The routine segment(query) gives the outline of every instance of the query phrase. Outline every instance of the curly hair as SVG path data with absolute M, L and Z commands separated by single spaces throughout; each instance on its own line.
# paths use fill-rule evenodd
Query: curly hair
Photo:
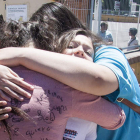
M 1 36 L 0 37 L 0 48 L 3 48 L 11 46 L 14 47 L 28 47 L 28 44 L 31 42 L 33 42 L 35 48 L 37 48 L 50 51 L 54 51 L 54 46 L 56 38 L 57 37 L 54 32 L 55 32 L 53 26 L 54 21 L 50 20 L 42 23 L 41 24 L 37 22 L 29 22 L 19 23 L 15 21 L 11 20 L 9 23 L 5 23 L 5 25 L 1 26 L 0 31 Z
M 5 23 L 5 26 L 4 24 L 2 28 L 4 28 L 0 30 L 2 33 L 0 33 L 1 34 L 2 34 L 0 40 L 1 38 L 1 45 L 0 47 L 3 48 L 11 46 L 17 47 L 21 46 L 25 46 L 28 42 L 31 37 L 30 35 L 30 31 L 26 29 L 28 28 L 24 26 L 25 25 L 19 24 L 19 23 L 15 21 L 11 21 L 10 23 Z

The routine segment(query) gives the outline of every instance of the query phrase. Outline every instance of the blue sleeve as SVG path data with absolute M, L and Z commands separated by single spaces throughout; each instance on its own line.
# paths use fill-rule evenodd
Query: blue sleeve
M 109 99 L 110 100 L 113 102 L 119 97 L 123 98 L 127 97 L 128 91 L 130 92 L 132 89 L 132 81 L 130 73 L 131 69 L 125 56 L 117 47 L 109 46 L 103 46 L 95 53 L 95 57 L 94 62 L 100 64 L 98 65 L 103 65 L 109 68 L 113 71 L 116 76 L 118 80 L 119 85 L 119 89 L 114 92 L 110 94 L 106 95 Z

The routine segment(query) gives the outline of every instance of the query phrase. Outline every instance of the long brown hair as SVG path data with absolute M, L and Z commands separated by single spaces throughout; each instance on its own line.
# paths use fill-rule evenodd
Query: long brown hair
M 45 22 L 46 20 L 50 20 L 50 19 L 57 22 L 54 22 L 55 26 L 55 34 L 57 34 L 59 36 L 63 33 L 71 29 L 77 28 L 81 28 L 85 30 L 87 30 L 87 29 L 77 17 L 64 5 L 58 2 L 52 2 L 44 4 L 32 15 L 32 16 L 29 21 L 37 21 L 41 23 Z

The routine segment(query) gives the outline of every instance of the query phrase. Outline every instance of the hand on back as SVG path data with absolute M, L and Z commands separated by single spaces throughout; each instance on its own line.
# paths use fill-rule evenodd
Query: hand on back
M 1 65 L 0 66 L 0 97 L 4 99 L 5 100 L 7 100 L 5 101 L 0 101 L 0 108 L 1 106 L 0 113 L 0 120 L 6 119 L 8 118 L 8 114 L 7 113 L 11 111 L 11 107 L 4 107 L 7 103 L 6 101 L 10 101 L 12 96 L 12 98 L 15 98 L 19 100 L 22 101 L 24 100 L 23 96 L 28 97 L 26 98 L 30 98 L 31 97 L 30 93 L 27 92 L 23 89 L 21 88 L 23 87 L 30 90 L 33 90 L 33 86 L 32 86 L 24 81 L 23 78 L 21 78 L 13 71 L 9 68 L 5 66 Z

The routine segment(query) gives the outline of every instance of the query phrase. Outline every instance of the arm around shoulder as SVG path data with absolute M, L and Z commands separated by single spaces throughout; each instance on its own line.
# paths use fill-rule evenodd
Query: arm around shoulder
M 105 95 L 110 93 L 114 91 L 118 88 L 118 82 L 116 77 L 114 73 L 108 68 L 80 58 L 62 54 L 36 49 L 30 48 L 6 48 L 5 50 L 1 51 L 0 52 L 0 56 L 2 54 L 6 54 L 8 50 L 8 56 L 4 55 L 0 57 L 0 63 L 6 65 L 10 66 L 15 65 L 22 65 L 28 68 L 36 71 L 49 76 L 69 86 L 81 91 L 92 94 L 97 95 Z

